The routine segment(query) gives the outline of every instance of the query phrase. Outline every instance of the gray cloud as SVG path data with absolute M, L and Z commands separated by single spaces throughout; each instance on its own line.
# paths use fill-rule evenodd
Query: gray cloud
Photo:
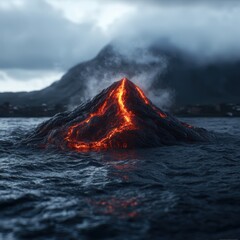
M 65 71 L 75 64 L 94 57 L 102 47 L 112 40 L 117 45 L 119 50 L 128 57 L 135 57 L 135 47 L 144 48 L 154 43 L 166 42 L 190 54 L 202 62 L 228 59 L 240 58 L 240 33 L 239 29 L 240 19 L 240 2 L 232 0 L 203 0 L 199 1 L 187 0 L 130 0 L 91 0 L 91 4 L 87 5 L 87 12 L 89 16 L 84 15 L 84 20 L 81 22 L 68 20 L 61 9 L 51 4 L 51 0 L 1 0 L 0 6 L 0 71 L 4 72 L 0 80 L 0 91 L 9 88 L 5 83 L 19 80 L 25 82 L 24 78 L 37 82 L 32 70 L 36 70 L 36 75 L 42 75 L 46 83 L 51 83 L 39 71 L 45 72 L 50 70 L 55 73 Z M 99 28 L 98 12 L 104 19 L 104 13 L 107 20 L 112 13 L 108 15 L 104 10 L 111 5 L 118 3 L 131 7 L 130 11 L 122 17 L 115 18 L 107 25 L 106 29 Z M 18 6 L 12 5 L 7 8 L 1 7 L 4 2 L 8 3 L 14 1 L 22 1 L 24 5 Z M 84 0 L 77 0 L 78 6 L 82 6 L 81 13 L 88 3 Z M 63 4 L 76 4 L 76 0 L 67 0 Z M 15 68 L 26 70 L 21 73 L 18 71 L 11 75 Z M 144 59 L 151 58 L 152 56 L 145 55 Z M 31 72 L 31 79 L 27 71 Z
M 0 8 L 0 30 L 1 34 L 0 43 L 0 68 L 14 68 L 35 69 L 60 68 L 68 68 L 80 61 L 88 59 L 94 56 L 99 49 L 107 42 L 103 34 L 93 23 L 89 22 L 81 24 L 76 24 L 64 18 L 62 13 L 58 11 L 45 2 L 40 0 L 35 0 L 33 1 L 25 1 L 22 7 Z
M 115 2 L 123 3 L 129 5 L 134 6 L 135 11 L 129 15 L 114 21 L 107 30 L 107 34 L 97 27 L 97 20 L 90 17 L 80 24 L 74 23 L 64 17 L 62 12 L 58 10 L 43 0 L 22 0 L 25 4 L 20 7 L 12 7 L 8 9 L 0 8 L 0 30 L 1 34 L 0 43 L 0 68 L 48 69 L 58 68 L 66 69 L 79 62 L 94 57 L 100 49 L 112 39 L 124 46 L 124 49 L 128 49 L 141 46 L 143 47 L 163 39 L 189 53 L 204 59 L 236 57 L 240 56 L 240 33 L 237 28 L 240 22 L 240 3 L 233 0 L 224 1 L 218 0 L 207 1 L 173 0 L 148 0 L 150 1 L 138 0 L 129 1 L 125 0 L 116 0 Z M 105 7 L 113 1 L 106 0 L 98 1 L 94 0 L 92 1 L 99 6 L 99 9 Z M 73 5 L 75 1 L 70 1 Z
M 148 5 L 152 4 L 164 6 L 175 6 L 173 7 L 180 6 L 198 6 L 203 5 L 219 7 L 224 6 L 234 6 L 239 5 L 239 1 L 237 0 L 194 0 L 146 0 L 130 0 L 132 1 L 126 0 L 116 0 L 117 2 L 121 2 L 131 4 L 143 4 Z M 102 0 L 106 2 L 111 2 L 111 0 Z

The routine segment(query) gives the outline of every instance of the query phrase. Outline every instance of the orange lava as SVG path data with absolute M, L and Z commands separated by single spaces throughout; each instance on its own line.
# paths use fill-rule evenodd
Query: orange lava
M 160 111 L 154 106 L 151 104 L 143 92 L 140 88 L 136 86 L 136 88 L 140 96 L 143 100 L 145 103 L 146 104 L 150 106 L 158 113 L 161 118 L 166 118 L 167 116 L 166 114 Z
M 182 121 L 182 125 L 188 128 L 194 128 L 194 127 L 187 123 L 183 122 Z
M 111 148 L 112 141 L 115 136 L 125 131 L 134 130 L 138 128 L 134 120 L 134 113 L 127 108 L 126 103 L 127 90 L 126 85 L 127 79 L 123 78 L 120 83 L 118 87 L 110 92 L 103 104 L 98 108 L 98 110 L 93 113 L 89 114 L 87 118 L 79 123 L 73 125 L 69 127 L 67 134 L 65 138 L 68 147 L 81 151 L 87 151 L 92 149 L 94 150 Z M 90 123 L 94 117 L 100 117 L 104 115 L 108 109 L 109 105 L 113 102 L 115 102 L 117 106 L 117 114 L 119 121 L 117 127 L 112 129 L 102 138 L 96 141 L 83 141 L 76 139 L 75 135 L 76 133 L 79 134 L 81 130 L 77 130 L 75 134 L 75 132 L 76 128 L 80 127 L 80 129 Z M 148 105 L 158 113 L 161 118 L 166 118 L 167 116 L 166 114 L 161 112 L 154 106 L 153 106 L 139 87 L 135 86 L 136 89 L 144 103 Z M 127 143 L 123 143 L 118 147 L 124 148 L 128 147 Z
M 126 130 L 133 130 L 137 128 L 134 123 L 133 119 L 134 115 L 131 111 L 128 110 L 125 104 L 125 95 L 127 94 L 125 86 L 127 80 L 125 77 L 121 82 L 119 87 L 111 92 L 103 104 L 95 113 L 91 113 L 88 118 L 81 122 L 70 127 L 66 136 L 65 139 L 68 143 L 68 146 L 75 149 L 85 151 L 92 149 L 105 149 L 111 146 L 111 140 L 115 135 L 120 133 Z M 120 125 L 116 127 L 106 134 L 106 136 L 101 139 L 97 141 L 90 142 L 78 141 L 73 139 L 72 135 L 75 129 L 76 128 L 84 125 L 90 122 L 93 117 L 98 116 L 98 117 L 104 115 L 107 109 L 107 104 L 111 101 L 113 101 L 116 100 L 118 105 L 118 114 L 121 120 Z M 127 148 L 127 144 L 123 144 L 122 147 Z

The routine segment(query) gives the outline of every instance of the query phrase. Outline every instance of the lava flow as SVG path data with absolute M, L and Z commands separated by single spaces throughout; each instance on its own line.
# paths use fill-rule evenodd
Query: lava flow
M 140 88 L 126 78 L 114 83 L 108 88 L 104 90 L 90 101 L 72 111 L 59 114 L 41 125 L 28 137 L 27 142 L 39 142 L 46 147 L 53 146 L 63 149 L 74 149 L 78 151 L 85 151 L 106 149 L 121 148 L 155 147 L 165 145 L 170 145 L 180 141 L 189 142 L 209 140 L 211 135 L 205 130 L 193 127 L 188 124 L 180 122 L 175 118 L 159 109 L 148 99 Z
M 67 141 L 70 148 L 74 148 L 79 150 L 98 149 L 102 149 L 107 148 L 111 146 L 111 140 L 115 135 L 127 130 L 132 130 L 137 128 L 136 124 L 134 124 L 134 114 L 126 108 L 125 101 L 127 92 L 125 87 L 127 79 L 125 78 L 121 80 L 120 85 L 116 89 L 111 91 L 109 95 L 104 102 L 99 108 L 96 112 L 90 114 L 88 118 L 77 124 L 70 127 L 68 131 L 67 135 L 65 139 Z M 105 114 L 108 109 L 108 104 L 109 106 L 110 101 L 116 101 L 118 110 L 117 115 L 119 118 L 119 125 L 114 128 L 110 131 L 106 133 L 106 136 L 96 141 L 89 142 L 79 141 L 74 138 L 73 133 L 75 129 L 89 123 L 94 117 L 100 117 Z M 127 144 L 123 144 L 123 147 L 127 148 Z

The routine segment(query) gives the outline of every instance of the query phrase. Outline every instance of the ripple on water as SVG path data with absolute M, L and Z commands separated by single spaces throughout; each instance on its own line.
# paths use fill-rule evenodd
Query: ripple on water
M 26 131 L 40 123 L 43 119 L 0 119 L 0 127 L 0 239 L 62 239 L 97 239 L 106 239 L 107 235 L 111 239 L 173 239 L 207 239 L 238 238 L 240 234 L 240 227 L 239 223 L 240 207 L 239 181 L 240 177 L 240 121 L 236 119 L 199 119 L 183 119 L 191 124 L 200 126 L 219 133 L 217 141 L 207 144 L 180 145 L 160 148 L 117 151 L 84 153 L 47 151 L 27 148 L 17 145 L 18 140 Z

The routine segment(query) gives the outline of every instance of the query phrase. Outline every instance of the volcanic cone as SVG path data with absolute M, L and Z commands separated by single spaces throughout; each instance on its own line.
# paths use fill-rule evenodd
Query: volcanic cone
M 72 111 L 61 113 L 40 125 L 26 140 L 27 143 L 32 143 L 47 147 L 58 147 L 62 149 L 70 149 L 82 151 L 122 148 L 133 148 L 154 147 L 175 144 L 179 142 L 188 142 L 205 141 L 210 139 L 211 135 L 204 129 L 191 126 L 178 120 L 169 114 L 163 111 L 156 106 L 148 99 L 140 88 L 126 78 L 114 83 L 91 100 Z

